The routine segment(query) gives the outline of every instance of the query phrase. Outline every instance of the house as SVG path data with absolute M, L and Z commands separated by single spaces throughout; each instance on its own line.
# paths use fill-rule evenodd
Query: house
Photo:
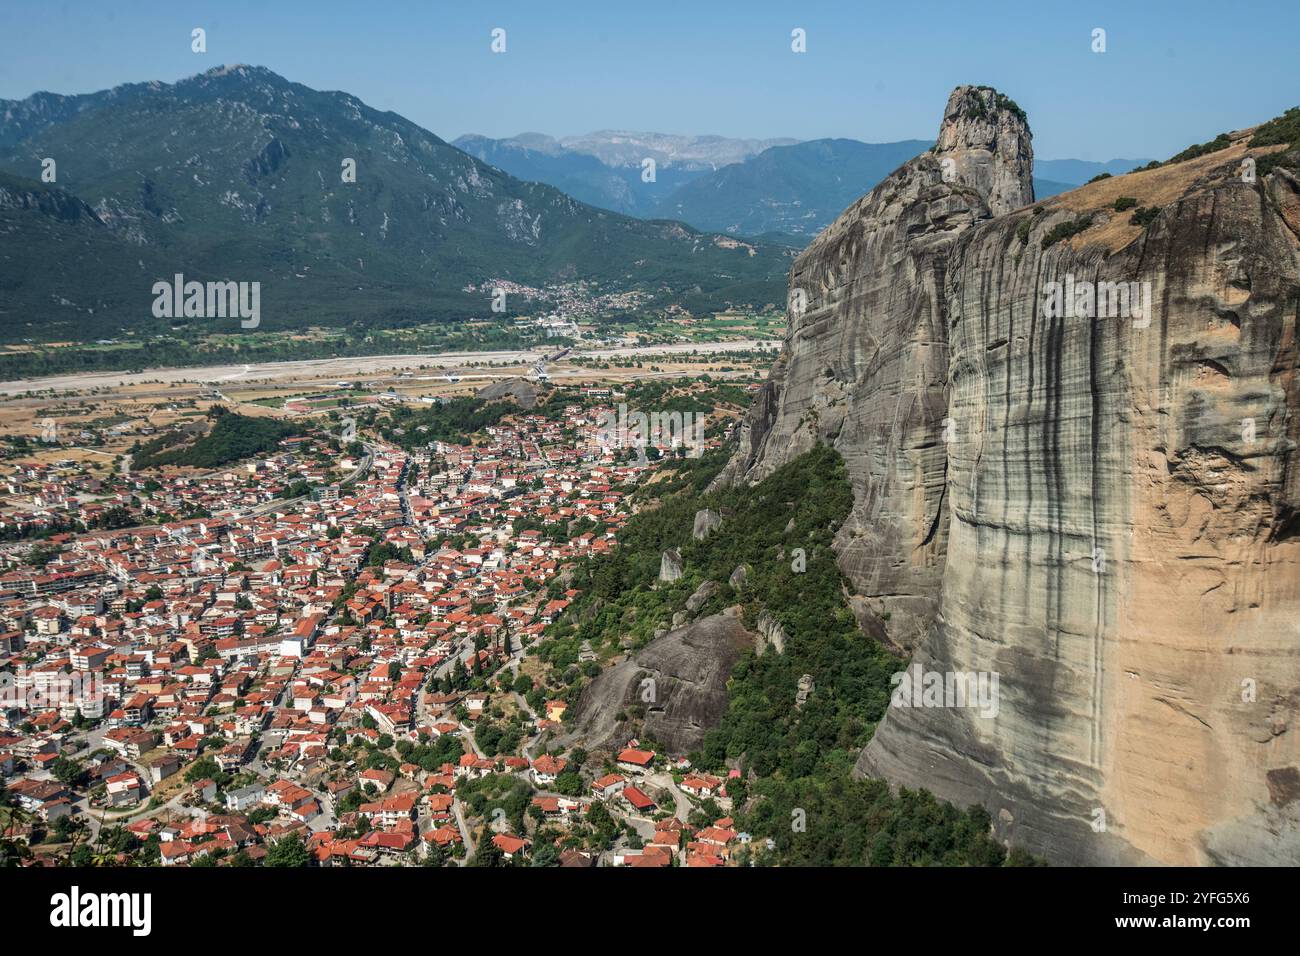
M 265 787 L 260 784 L 252 784 L 248 786 L 225 792 L 226 807 L 233 811 L 241 812 L 261 802 L 265 793 Z
M 738 837 L 738 833 L 729 827 L 724 827 L 717 825 L 730 821 L 720 820 L 714 826 L 702 829 L 695 835 L 695 841 L 692 846 L 698 845 L 707 852 L 726 857 L 730 852 L 730 846 Z
M 553 721 L 557 722 L 561 721 L 568 707 L 566 701 L 556 700 L 545 701 L 544 709 L 547 719 Z
M 513 859 L 516 854 L 520 854 L 529 846 L 531 841 L 511 834 L 497 834 L 492 839 L 493 844 L 502 852 L 504 858 L 508 860 Z
M 696 847 L 689 852 L 686 865 L 691 868 L 713 868 L 725 866 L 725 861 L 721 856 Z
M 156 785 L 177 772 L 182 764 L 181 758 L 172 752 L 158 756 L 149 762 L 148 769 L 150 783 Z
M 377 768 L 369 768 L 358 774 L 358 782 L 363 788 L 368 784 L 372 785 L 378 793 L 386 792 L 393 783 L 396 778 L 394 774 L 388 771 Z
M 271 806 L 284 809 L 292 809 L 314 799 L 309 791 L 290 781 L 282 779 L 268 786 L 261 801 Z
M 660 868 L 672 866 L 672 854 L 660 847 L 648 846 L 640 851 L 628 850 L 617 851 L 612 858 L 613 865 L 617 867 L 652 868 Z
M 213 755 L 222 772 L 235 773 L 245 761 L 250 758 L 255 749 L 251 738 L 241 738 L 228 744 Z
M 331 780 L 326 782 L 325 788 L 332 801 L 333 806 L 337 808 L 337 803 L 350 792 L 355 789 L 356 783 L 348 778 L 341 780 Z
M 129 727 L 117 727 L 107 732 L 102 740 L 106 745 L 118 751 L 122 756 L 133 759 L 139 759 L 142 754 L 154 747 L 156 738 L 153 734 L 147 731 Z
M 360 804 L 358 813 L 370 816 L 372 824 L 385 829 L 391 829 L 401 825 L 403 821 L 412 822 L 416 819 L 416 804 L 417 798 L 415 794 L 406 794 L 387 798 L 385 800 Z
M 722 781 L 718 778 L 708 775 L 692 775 L 684 777 L 679 786 L 681 790 L 694 796 L 705 798 L 712 797 L 721 787 Z
M 644 813 L 653 811 L 656 805 L 652 799 L 636 786 L 629 785 L 622 788 L 620 795 L 626 801 L 638 812 Z
M 187 863 L 191 860 L 194 851 L 188 843 L 178 840 L 162 843 L 159 848 L 162 866 L 168 866 Z
M 618 766 L 633 773 L 644 774 L 651 769 L 656 755 L 652 752 L 631 748 L 627 748 L 618 754 L 616 760 Z
M 561 810 L 558 797 L 544 796 L 532 797 L 531 806 L 537 808 L 540 813 L 545 817 L 557 817 L 561 815 Z
M 217 784 L 212 780 L 207 777 L 194 783 L 190 791 L 193 800 L 204 803 L 211 803 L 215 801 L 218 791 Z
M 452 818 L 454 797 L 448 793 L 430 793 L 425 798 L 429 811 L 429 817 L 434 820 L 448 820 Z
M 556 758 L 548 754 L 545 754 L 533 762 L 530 774 L 535 785 L 542 786 L 553 784 L 558 776 L 562 773 L 568 762 L 563 758 Z
M 105 781 L 108 805 L 112 807 L 129 806 L 139 803 L 144 794 L 144 783 L 138 774 L 132 771 L 128 771 L 108 777 Z
M 627 779 L 621 775 L 612 773 L 604 776 L 592 782 L 591 788 L 594 795 L 602 799 L 608 799 L 614 796 L 627 785 Z
M 388 853 L 392 854 L 406 852 L 414 848 L 418 837 L 412 825 L 404 828 L 389 830 L 373 830 L 359 841 L 360 847 L 374 850 L 380 853 Z
M 445 848 L 462 840 L 461 835 L 455 824 L 449 823 L 424 833 L 424 841 Z

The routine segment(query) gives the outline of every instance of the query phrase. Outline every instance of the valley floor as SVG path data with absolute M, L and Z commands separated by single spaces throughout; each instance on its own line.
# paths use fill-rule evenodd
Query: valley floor
M 16 395 L 31 391 L 64 391 L 122 387 L 150 383 L 204 383 L 218 386 L 228 382 L 309 382 L 314 379 L 379 375 L 427 367 L 452 372 L 470 372 L 496 364 L 498 377 L 506 378 L 521 375 L 520 366 L 528 366 L 545 356 L 547 350 L 515 350 L 491 352 L 455 352 L 337 358 L 255 364 L 146 370 L 142 372 L 104 372 L 73 374 L 0 382 L 0 395 Z M 772 347 L 774 343 L 752 340 L 706 343 L 683 343 L 625 348 L 574 349 L 567 358 L 584 357 L 599 361 L 634 361 L 640 358 L 732 353 Z M 582 372 L 561 368 L 549 373 L 554 377 L 578 375 Z

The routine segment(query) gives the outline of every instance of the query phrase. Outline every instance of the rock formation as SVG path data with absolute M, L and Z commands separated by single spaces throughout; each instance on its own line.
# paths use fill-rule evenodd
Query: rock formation
M 946 457 L 938 426 L 946 413 L 947 372 L 945 278 L 949 252 L 960 234 L 992 215 L 988 198 L 974 183 L 997 184 L 999 209 L 1012 201 L 1032 201 L 1032 150 L 1029 131 L 1019 113 L 998 106 L 999 95 L 993 90 L 961 86 L 949 99 L 936 149 L 906 163 L 839 217 L 797 258 L 791 277 L 789 326 L 784 347 L 741 432 L 742 451 L 723 475 L 757 481 L 820 441 L 832 443 L 844 457 L 855 494 L 855 506 L 837 534 L 836 547 L 842 568 L 860 594 L 881 595 L 896 640 L 910 646 L 919 640 L 935 614 L 947 534 Z
M 694 519 L 692 534 L 693 540 L 704 540 L 715 530 L 720 526 L 722 519 L 720 514 L 709 509 L 704 509 L 697 512 Z
M 990 809 L 1000 836 L 1057 861 L 1084 863 L 1300 863 L 1300 728 L 1300 396 L 1296 379 L 1300 256 L 1300 182 L 1282 167 L 1249 183 L 1239 173 L 1248 135 L 1235 133 L 1230 147 L 1189 161 L 1098 182 L 1029 207 L 1033 158 L 1023 113 L 992 89 L 963 87 L 951 94 L 935 150 L 908 163 L 847 210 L 795 261 L 786 344 L 742 431 L 741 447 L 720 480 L 756 481 L 821 440 L 842 452 L 854 487 L 855 505 L 835 544 L 856 611 L 869 607 L 925 671 L 998 674 L 999 705 L 993 717 L 962 707 L 892 707 L 859 762 L 859 771 Z M 1122 196 L 1159 211 L 1146 227 L 1114 207 Z
M 718 723 L 727 706 L 726 681 L 743 652 L 753 648 L 756 638 L 732 615 L 716 614 L 675 629 L 649 643 L 630 658 L 600 673 L 584 691 L 575 710 L 574 730 L 569 739 L 590 748 L 621 746 L 631 737 L 648 735 L 672 753 L 685 753 L 700 746 L 705 732 Z
M 700 584 L 696 591 L 685 601 L 685 609 L 688 615 L 694 615 L 698 613 L 717 591 L 719 586 L 715 581 L 707 580 Z
M 676 549 L 668 549 L 661 554 L 661 566 L 658 581 L 670 583 L 680 579 L 684 572 L 683 561 L 680 552 Z
M 476 392 L 476 398 L 483 402 L 510 401 L 525 409 L 536 407 L 542 391 L 537 384 L 523 378 L 516 377 L 493 382 Z
M 758 634 L 755 647 L 756 653 L 760 657 L 770 646 L 778 655 L 784 652 L 787 636 L 779 621 L 768 610 L 763 610 L 758 614 L 757 622 Z

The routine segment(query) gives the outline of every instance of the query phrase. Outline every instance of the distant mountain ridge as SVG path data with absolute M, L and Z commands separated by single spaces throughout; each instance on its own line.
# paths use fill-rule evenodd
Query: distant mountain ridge
M 685 184 L 659 205 L 661 214 L 693 223 L 708 223 L 711 230 L 745 235 L 779 232 L 811 238 L 855 200 L 899 166 L 932 146 L 931 140 L 908 140 L 895 143 L 870 144 L 848 139 L 824 139 L 770 148 L 752 159 L 724 167 Z
M 522 180 L 545 183 L 562 190 L 575 198 L 601 208 L 644 218 L 656 217 L 659 202 L 671 194 L 676 188 L 707 171 L 708 167 L 693 163 L 681 164 L 656 161 L 654 180 L 646 181 L 640 159 L 634 163 L 609 165 L 596 155 L 567 149 L 557 140 L 537 134 L 527 134 L 506 140 L 496 140 L 478 136 L 462 136 L 453 142 L 454 146 Z
M 845 137 L 803 141 L 791 139 L 730 139 L 718 136 L 681 136 L 647 132 L 600 131 L 578 136 L 555 137 L 535 132 L 502 139 L 466 134 L 452 144 L 520 179 L 547 183 L 593 205 L 644 218 L 675 218 L 701 229 L 751 236 L 779 234 L 792 244 L 812 237 L 851 203 L 900 165 L 932 146 L 930 139 L 871 144 Z M 1118 176 L 1148 162 L 1144 159 L 1100 162 L 1063 159 L 1039 161 L 1034 182 L 1037 199 L 1065 192 L 1103 172 Z M 654 179 L 648 182 L 642 171 L 644 159 L 655 160 Z
M 702 308 L 779 301 L 791 251 L 776 245 L 707 235 L 675 222 L 646 222 L 585 204 L 549 185 L 522 181 L 469 155 L 394 113 L 374 110 L 347 93 L 312 90 L 258 66 L 223 66 L 173 84 L 139 83 L 79 96 L 38 95 L 0 105 L 0 263 L 0 337 L 101 337 L 126 329 L 160 326 L 150 311 L 152 282 L 182 272 L 187 279 L 260 281 L 265 328 L 301 328 L 308 325 L 396 325 L 459 317 L 490 317 L 490 295 L 477 286 L 495 278 L 533 285 L 580 279 L 688 298 Z M 58 162 L 55 183 L 38 183 L 46 156 Z M 346 160 L 356 161 L 356 182 L 345 182 L 341 173 Z
M 733 139 L 714 135 L 694 136 L 645 132 L 609 130 L 558 138 L 537 132 L 499 139 L 470 134 L 455 138 L 451 144 L 521 179 L 546 183 L 594 205 L 646 219 L 665 215 L 662 203 L 684 184 L 721 167 L 751 159 L 769 148 L 797 143 L 792 139 Z M 647 173 L 646 160 L 653 161 L 653 173 Z
M 792 138 L 732 138 L 715 135 L 684 135 L 617 130 L 604 130 L 586 134 L 559 138 L 558 142 L 565 149 L 595 156 L 607 165 L 633 164 L 638 166 L 645 157 L 654 158 L 659 165 L 669 164 L 713 169 L 750 159 L 771 148 L 796 144 L 799 140 Z

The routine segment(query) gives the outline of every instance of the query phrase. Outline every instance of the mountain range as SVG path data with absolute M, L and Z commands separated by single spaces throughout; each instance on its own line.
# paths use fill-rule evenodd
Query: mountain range
M 799 142 L 792 139 L 763 140 L 681 136 L 647 132 L 601 131 L 579 136 L 556 138 L 535 132 L 501 139 L 465 134 L 452 144 L 520 179 L 548 183 L 585 202 L 633 216 L 676 218 L 699 229 L 751 236 L 765 236 L 802 245 L 835 218 L 848 205 L 899 166 L 932 147 L 934 141 L 917 139 L 874 144 L 840 137 Z M 1116 159 L 1105 162 L 1064 159 L 1038 161 L 1034 185 L 1037 199 L 1069 190 L 1104 172 L 1117 176 L 1147 163 L 1147 159 Z M 646 181 L 645 160 L 654 160 L 654 179 Z
M 315 91 L 258 66 L 220 67 L 173 84 L 150 81 L 77 97 L 39 93 L 20 101 L 0 101 L 0 333 L 7 338 L 104 338 L 124 329 L 163 327 L 151 314 L 153 282 L 162 279 L 260 281 L 262 327 L 288 329 L 317 325 L 400 325 L 429 320 L 492 315 L 490 282 L 504 280 L 530 285 L 585 280 L 616 289 L 640 289 L 707 308 L 780 301 L 791 251 L 780 245 L 704 233 L 676 222 L 642 220 L 588 205 L 547 184 L 521 181 L 391 112 L 376 111 L 347 93 Z M 169 319 L 165 326 L 218 332 L 217 320 Z M 355 162 L 355 181 L 345 181 L 348 163 Z M 40 181 L 47 168 L 54 182 Z
M 260 281 L 262 326 L 271 330 L 346 325 L 373 327 L 491 316 L 491 285 L 501 280 L 532 286 L 583 280 L 613 291 L 632 289 L 697 310 L 780 302 L 791 256 L 849 204 L 903 163 L 932 147 L 928 139 L 872 144 L 849 139 L 739 139 L 613 130 L 560 138 L 533 133 L 502 140 L 466 135 L 450 143 L 394 113 L 377 111 L 347 93 L 312 90 L 259 66 L 222 66 L 175 83 L 136 83 L 82 96 L 42 93 L 0 104 L 0 334 L 8 340 L 108 338 L 129 329 L 225 331 L 208 320 L 153 317 L 153 284 L 160 279 Z M 1039 198 L 1068 189 L 1102 172 L 1120 173 L 1144 161 L 1040 161 Z M 508 311 L 528 306 L 516 297 Z
M 661 215 L 663 205 L 679 187 L 717 170 L 755 158 L 768 149 L 798 143 L 793 139 L 738 139 L 712 135 L 696 136 L 617 130 L 603 130 L 587 134 L 557 138 L 538 133 L 526 133 L 500 140 L 472 134 L 453 139 L 452 144 L 522 179 L 548 183 L 587 203 L 631 215 L 650 217 Z M 653 175 L 646 175 L 645 160 L 654 161 Z

